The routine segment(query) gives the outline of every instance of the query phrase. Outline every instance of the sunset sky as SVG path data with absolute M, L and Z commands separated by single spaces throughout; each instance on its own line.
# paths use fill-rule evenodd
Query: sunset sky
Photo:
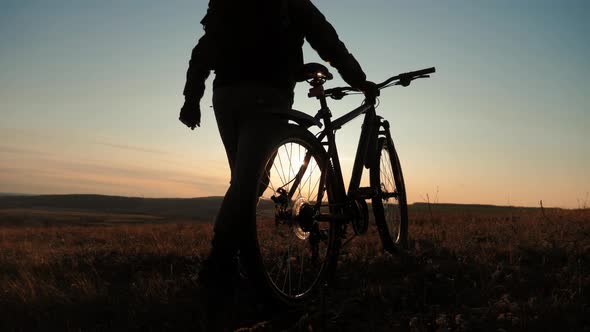
M 378 82 L 400 72 L 437 66 L 437 73 L 429 80 L 420 80 L 408 88 L 392 88 L 382 92 L 378 112 L 390 121 L 406 179 L 410 202 L 422 202 L 428 196 L 441 202 L 537 206 L 542 199 L 546 206 L 575 208 L 590 203 L 590 134 L 590 0 L 485 0 L 413 1 L 383 0 L 314 0 L 315 5 L 324 13 L 371 79 Z M 103 0 L 99 1 L 55 0 L 1 0 L 0 11 L 0 192 L 36 194 L 61 193 L 91 193 L 153 197 L 188 197 L 224 195 L 230 173 L 211 107 L 211 80 L 201 106 L 203 112 L 202 127 L 192 132 L 177 121 L 190 51 L 203 32 L 199 23 L 206 10 L 206 0 Z M 358 119 L 336 134 L 345 170 L 349 174 L 362 122 Z M 318 107 L 317 101 L 306 98 L 306 84 L 297 87 L 295 108 L 313 115 Z M 330 104 L 335 116 L 359 105 L 362 100 L 358 96 Z M 305 50 L 306 61 L 321 61 L 307 44 Z M 343 85 L 338 77 L 329 86 Z

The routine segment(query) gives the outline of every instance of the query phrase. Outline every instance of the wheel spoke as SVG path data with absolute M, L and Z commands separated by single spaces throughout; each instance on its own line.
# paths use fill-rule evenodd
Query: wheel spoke
M 281 172 L 279 170 L 277 165 L 275 164 L 277 163 L 273 163 L 273 167 L 274 167 L 280 179 L 284 186 L 285 180 L 281 175 Z
M 288 176 L 287 180 L 290 181 L 294 178 L 291 177 L 291 173 L 293 173 L 293 177 L 296 175 L 293 169 L 293 167 L 292 160 L 293 162 L 292 155 L 292 143 L 289 144 L 290 148 L 290 152 L 287 152 L 287 150 L 285 146 L 285 151 L 287 155 L 289 162 Z M 290 187 L 287 190 L 289 193 L 291 185 L 288 186 Z

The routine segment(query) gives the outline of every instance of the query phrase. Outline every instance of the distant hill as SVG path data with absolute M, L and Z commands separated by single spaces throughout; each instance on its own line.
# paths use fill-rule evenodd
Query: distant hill
M 29 196 L 31 195 L 20 193 L 8 193 L 0 192 L 0 197 L 9 196 Z
M 428 212 L 430 208 L 434 212 L 443 213 L 463 213 L 486 214 L 493 214 L 511 212 L 522 212 L 538 210 L 541 208 L 539 207 L 526 207 L 504 206 L 473 204 L 464 204 L 442 203 L 430 204 L 430 207 L 428 203 L 414 203 L 409 206 L 409 210 L 412 212 Z M 559 210 L 555 208 L 546 208 L 546 210 Z
M 151 198 L 129 197 L 97 195 L 78 195 L 51 195 L 19 196 L 9 195 L 0 197 L 0 209 L 26 209 L 41 208 L 90 211 L 94 212 L 109 213 L 143 214 L 148 215 L 166 217 L 195 218 L 213 220 L 221 204 L 222 197 L 178 198 Z M 410 212 L 415 213 L 429 212 L 429 208 L 434 212 L 455 213 L 474 213 L 481 214 L 525 211 L 539 209 L 534 207 L 516 207 L 468 204 L 457 204 L 441 203 L 435 204 L 415 203 L 409 206 Z
M 105 213 L 145 214 L 147 215 L 167 217 L 182 217 L 206 219 L 213 219 L 217 212 L 221 204 L 222 197 L 207 197 L 183 199 L 179 198 L 148 198 L 94 195 L 80 195 L 51 195 L 29 196 L 8 196 L 0 197 L 0 209 L 23 209 L 42 208 L 76 210 L 81 210 Z

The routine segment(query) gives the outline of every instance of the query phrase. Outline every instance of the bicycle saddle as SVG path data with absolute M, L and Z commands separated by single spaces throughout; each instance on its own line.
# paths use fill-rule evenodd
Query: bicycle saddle
M 297 82 L 300 82 L 317 79 L 324 81 L 333 79 L 333 76 L 324 65 L 317 63 L 306 63 L 301 69 L 296 77 Z

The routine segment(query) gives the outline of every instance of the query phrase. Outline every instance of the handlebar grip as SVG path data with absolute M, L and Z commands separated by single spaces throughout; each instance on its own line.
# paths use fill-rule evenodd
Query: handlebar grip
M 436 70 L 435 67 L 431 67 L 429 68 L 428 68 L 416 71 L 405 73 L 399 76 L 413 77 L 416 77 L 426 75 L 433 73 L 435 73 Z

